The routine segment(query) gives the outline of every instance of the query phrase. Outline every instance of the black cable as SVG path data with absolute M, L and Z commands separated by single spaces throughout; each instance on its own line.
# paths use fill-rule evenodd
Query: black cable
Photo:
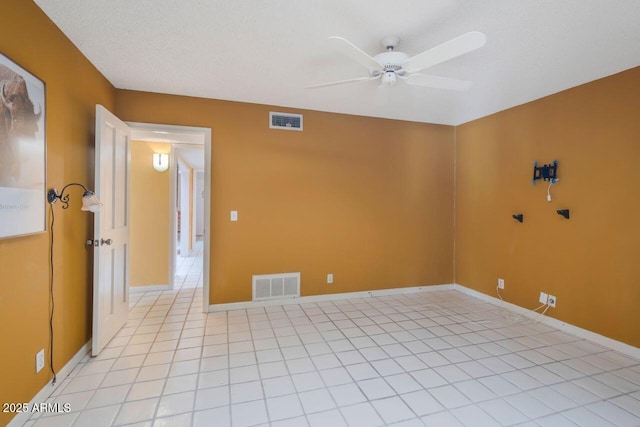
M 55 221 L 53 204 L 50 204 L 51 221 L 50 226 L 50 257 L 49 261 L 50 265 L 50 276 L 49 280 L 50 300 L 50 316 L 49 320 L 50 338 L 50 369 L 53 375 L 52 385 L 55 385 L 57 379 L 53 361 L 54 338 L 53 321 L 55 305 L 54 294 L 54 265 L 53 260 L 54 238 L 54 221 Z

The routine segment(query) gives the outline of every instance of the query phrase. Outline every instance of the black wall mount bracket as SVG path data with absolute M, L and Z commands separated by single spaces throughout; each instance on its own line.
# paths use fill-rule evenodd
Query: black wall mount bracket
M 538 162 L 534 162 L 533 177 L 532 183 L 535 185 L 537 180 L 541 179 L 552 183 L 556 183 L 557 179 L 558 161 L 554 160 L 551 164 L 545 164 L 542 166 L 538 166 Z
M 557 213 L 558 214 L 562 216 L 567 219 L 571 218 L 570 217 L 570 213 L 569 209 L 561 209 L 556 211 Z
M 519 222 L 522 223 L 524 219 L 524 215 L 522 214 L 513 214 L 512 217 L 513 218 Z

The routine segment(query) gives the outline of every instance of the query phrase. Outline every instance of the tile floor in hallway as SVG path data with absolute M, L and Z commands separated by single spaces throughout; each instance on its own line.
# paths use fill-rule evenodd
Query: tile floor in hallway
M 640 426 L 640 361 L 509 312 L 455 290 L 269 307 L 204 314 L 197 275 L 186 275 L 179 290 L 132 295 L 129 321 L 97 359 L 85 358 L 62 383 L 49 402 L 71 403 L 71 413 L 31 418 L 27 426 L 295 426 L 475 426 Z

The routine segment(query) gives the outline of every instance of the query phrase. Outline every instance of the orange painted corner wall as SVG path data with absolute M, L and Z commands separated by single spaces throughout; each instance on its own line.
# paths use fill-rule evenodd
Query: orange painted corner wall
M 456 127 L 456 282 L 494 297 L 497 278 L 505 278 L 504 300 L 528 308 L 536 308 L 540 291 L 557 296 L 557 308 L 546 311 L 548 316 L 635 346 L 640 346 L 640 262 L 640 222 L 637 214 L 640 208 L 640 67 L 630 70 Z M 550 188 L 552 202 L 546 200 L 548 183 L 542 182 L 532 185 L 533 163 L 547 164 L 558 159 L 558 183 Z M 570 220 L 565 219 L 555 212 L 560 209 L 570 209 Z M 511 216 L 518 213 L 524 214 L 524 223 L 516 222 Z
M 170 144 L 141 141 L 132 141 L 130 155 L 130 286 L 134 287 L 154 285 L 167 285 L 169 281 L 170 210 L 170 171 L 158 172 L 152 166 L 153 153 L 170 153 L 171 149 Z
M 113 109 L 114 89 L 50 20 L 31 0 L 4 0 L 0 20 L 0 51 L 46 83 L 46 187 L 60 189 L 68 182 L 78 182 L 93 186 L 95 104 L 99 103 Z M 0 240 L 0 336 L 3 340 L 0 356 L 0 402 L 29 402 L 52 378 L 49 368 L 49 234 L 41 234 Z M 59 203 L 54 206 L 55 213 L 54 284 L 55 308 L 54 324 L 55 338 L 54 367 L 58 370 L 67 363 L 91 337 L 91 314 L 92 251 L 84 243 L 91 236 L 93 219 L 92 215 L 80 211 L 82 191 L 77 188 L 70 188 L 70 208 L 63 211 Z M 35 373 L 35 355 L 41 348 L 46 350 L 46 367 L 39 373 Z M 6 425 L 14 414 L 0 412 L 0 425 Z M 47 205 L 48 223 L 50 217 Z
M 312 295 L 449 283 L 453 281 L 453 127 L 308 111 L 298 111 L 279 107 L 120 90 L 116 90 L 116 114 L 123 120 L 212 128 L 211 193 L 210 304 L 252 300 L 252 275 L 291 272 L 301 272 L 301 295 Z M 304 113 L 304 132 L 268 129 L 269 111 L 284 111 Z M 238 210 L 239 222 L 229 222 L 230 210 Z M 334 284 L 326 284 L 327 273 L 334 273 Z

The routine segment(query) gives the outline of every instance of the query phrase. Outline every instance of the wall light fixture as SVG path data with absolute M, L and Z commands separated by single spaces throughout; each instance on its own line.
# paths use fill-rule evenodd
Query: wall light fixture
M 159 172 L 163 172 L 167 170 L 169 166 L 169 158 L 168 154 L 164 153 L 154 153 L 153 156 L 153 166 L 155 170 Z
M 88 189 L 84 185 L 77 183 L 72 183 L 65 185 L 59 194 L 55 188 L 48 189 L 47 198 L 48 202 L 52 205 L 59 199 L 63 204 L 62 208 L 67 209 L 69 205 L 69 194 L 65 194 L 66 189 L 71 186 L 78 186 L 82 187 L 84 191 L 82 199 L 83 204 L 81 208 L 82 211 L 98 212 L 103 205 L 97 198 L 94 193 L 94 192 Z

